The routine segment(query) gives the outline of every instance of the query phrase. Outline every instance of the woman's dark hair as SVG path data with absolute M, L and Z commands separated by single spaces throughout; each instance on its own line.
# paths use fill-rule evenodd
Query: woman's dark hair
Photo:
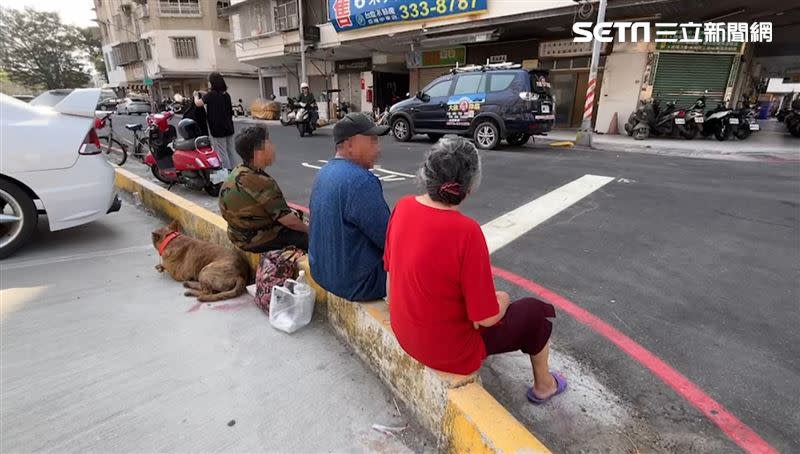
M 213 72 L 209 74 L 208 80 L 210 84 L 212 89 L 219 92 L 223 92 L 227 91 L 227 86 L 222 75 L 218 72 Z
M 452 135 L 448 135 L 435 144 L 427 154 L 423 165 L 418 176 L 431 200 L 449 205 L 458 205 L 463 201 L 467 194 L 477 189 L 481 175 L 481 164 L 478 152 L 474 145 L 466 139 Z
M 253 160 L 255 150 L 262 145 L 265 140 L 269 139 L 269 134 L 267 128 L 262 126 L 250 126 L 241 131 L 235 138 L 235 147 L 236 151 L 242 159 L 245 164 L 251 164 Z

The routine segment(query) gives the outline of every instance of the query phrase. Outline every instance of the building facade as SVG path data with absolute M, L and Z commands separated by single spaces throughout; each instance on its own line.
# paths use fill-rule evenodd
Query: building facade
M 230 4 L 225 1 L 195 0 L 95 0 L 95 9 L 101 34 L 103 54 L 109 78 L 109 85 L 122 95 L 147 93 L 155 100 L 170 98 L 179 93 L 190 97 L 193 91 L 207 89 L 207 75 L 216 70 L 224 76 L 233 100 L 242 99 L 246 106 L 259 96 L 257 68 L 237 60 L 233 47 L 229 20 L 219 13 Z
M 282 101 L 298 92 L 300 81 L 300 31 L 302 26 L 307 64 L 307 80 L 316 95 L 335 90 L 329 99 L 349 101 L 355 111 L 382 111 L 459 65 L 511 62 L 526 67 L 548 69 L 556 102 L 556 127 L 577 128 L 582 120 L 590 71 L 591 43 L 575 43 L 572 28 L 574 21 L 596 22 L 596 2 L 565 0 L 233 0 L 229 12 L 237 59 L 259 67 L 264 97 L 273 94 Z M 705 93 L 712 108 L 717 100 L 735 106 L 741 95 L 755 91 L 759 82 L 754 62 L 765 48 L 781 50 L 784 59 L 798 58 L 790 28 L 797 15 L 773 0 L 764 0 L 777 5 L 774 16 L 776 44 L 757 46 L 742 43 L 681 45 L 650 42 L 635 43 L 613 42 L 602 45 L 592 122 L 599 133 L 620 129 L 640 99 L 656 96 L 688 106 Z M 705 3 L 701 9 L 692 0 L 609 0 L 606 21 L 691 22 L 717 21 L 748 22 L 766 20 L 746 7 L 747 0 Z

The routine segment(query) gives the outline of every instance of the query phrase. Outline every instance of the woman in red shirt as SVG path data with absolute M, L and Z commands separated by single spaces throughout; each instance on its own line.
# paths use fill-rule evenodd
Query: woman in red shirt
M 484 358 L 488 355 L 520 350 L 530 355 L 534 382 L 527 394 L 531 402 L 541 404 L 565 390 L 567 383 L 564 377 L 549 370 L 549 342 L 552 326 L 548 319 L 556 316 L 551 305 L 533 298 L 527 298 L 511 303 L 508 293 L 495 291 L 487 245 L 478 222 L 458 212 L 459 206 L 468 194 L 477 187 L 480 179 L 480 160 L 476 148 L 465 139 L 449 135 L 439 141 L 428 154 L 420 175 L 426 190 L 425 195 L 405 197 L 398 202 L 388 225 L 384 264 L 390 276 L 389 294 L 391 326 L 400 344 L 408 354 L 429 367 L 451 373 L 468 374 L 478 371 Z

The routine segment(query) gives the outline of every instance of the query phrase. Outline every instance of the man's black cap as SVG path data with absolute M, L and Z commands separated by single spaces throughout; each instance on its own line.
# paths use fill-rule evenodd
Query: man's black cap
M 376 136 L 382 136 L 387 134 L 389 130 L 389 126 L 376 126 L 373 120 L 364 113 L 354 112 L 348 114 L 336 123 L 333 129 L 334 142 L 338 144 L 345 140 L 357 135 Z

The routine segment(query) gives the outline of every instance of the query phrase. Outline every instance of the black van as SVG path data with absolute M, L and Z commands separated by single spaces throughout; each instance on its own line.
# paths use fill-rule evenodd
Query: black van
M 511 145 L 521 145 L 527 142 L 532 135 L 545 133 L 551 130 L 555 120 L 555 104 L 551 93 L 547 70 L 523 70 L 520 65 L 506 64 L 469 66 L 452 70 L 450 74 L 437 78 L 413 97 L 391 106 L 389 122 L 392 133 L 397 141 L 406 142 L 418 133 L 426 133 L 434 142 L 446 134 L 454 134 L 471 137 L 479 149 L 495 149 L 503 138 Z

